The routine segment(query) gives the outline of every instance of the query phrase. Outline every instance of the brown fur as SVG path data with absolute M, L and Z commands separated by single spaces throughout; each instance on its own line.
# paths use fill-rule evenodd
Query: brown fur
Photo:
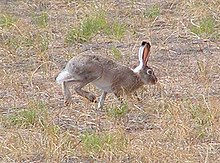
M 67 64 L 64 70 L 60 73 L 63 79 L 62 83 L 64 92 L 65 102 L 67 105 L 70 101 L 70 92 L 68 88 L 70 84 L 76 84 L 75 91 L 81 96 L 85 97 L 91 101 L 95 101 L 96 97 L 93 94 L 83 90 L 82 89 L 84 86 L 90 83 L 94 85 L 103 91 L 102 95 L 99 102 L 99 107 L 102 107 L 107 93 L 114 93 L 118 97 L 124 93 L 128 94 L 132 92 L 140 87 L 144 84 L 155 84 L 157 80 L 156 76 L 154 75 L 153 70 L 146 65 L 147 61 L 149 57 L 149 48 L 144 51 L 144 60 L 145 66 L 137 73 L 135 73 L 128 67 L 113 61 L 113 60 L 103 57 L 99 55 L 83 55 L 77 56 L 71 59 Z M 151 74 L 148 73 L 151 71 Z

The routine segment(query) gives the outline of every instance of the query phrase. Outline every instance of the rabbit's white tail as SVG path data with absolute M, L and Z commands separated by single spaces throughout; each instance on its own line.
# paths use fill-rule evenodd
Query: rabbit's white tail
M 66 70 L 64 70 L 60 72 L 56 78 L 56 82 L 59 84 L 61 84 L 66 80 L 69 78 L 70 78 L 71 74 Z

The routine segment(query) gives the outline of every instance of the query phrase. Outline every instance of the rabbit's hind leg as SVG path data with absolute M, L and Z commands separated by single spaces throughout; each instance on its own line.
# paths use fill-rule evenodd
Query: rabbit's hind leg
M 77 92 L 76 93 L 83 97 L 87 98 L 89 101 L 94 102 L 98 102 L 96 100 L 96 96 L 91 93 L 81 89 L 83 88 L 83 87 L 90 83 L 91 82 L 80 82 L 82 83 L 78 83 L 77 86 L 73 89 Z
M 65 81 L 62 83 L 62 88 L 64 96 L 64 103 L 66 106 L 70 104 L 71 100 L 71 95 L 70 91 L 68 87 L 69 83 Z
M 71 102 L 71 93 L 69 89 L 69 87 L 72 83 L 73 84 L 81 82 L 80 80 L 70 79 L 72 80 L 67 80 L 62 83 L 62 89 L 64 96 L 64 103 L 67 107 Z

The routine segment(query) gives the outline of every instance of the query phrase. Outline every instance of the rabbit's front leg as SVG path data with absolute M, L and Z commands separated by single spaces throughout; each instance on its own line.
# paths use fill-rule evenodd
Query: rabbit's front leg
M 108 92 L 103 91 L 101 96 L 100 97 L 99 101 L 98 106 L 99 109 L 103 107 L 104 103 L 107 93 Z
M 114 94 L 120 102 L 121 104 L 125 103 L 123 101 L 123 96 L 122 98 L 121 92 L 114 92 Z
M 138 101 L 142 101 L 141 100 L 138 95 L 136 90 L 135 92 L 134 90 L 134 94 Z
M 69 105 L 71 101 L 71 94 L 67 84 L 68 83 L 64 81 L 62 84 L 62 86 L 64 97 L 64 101 L 65 105 Z

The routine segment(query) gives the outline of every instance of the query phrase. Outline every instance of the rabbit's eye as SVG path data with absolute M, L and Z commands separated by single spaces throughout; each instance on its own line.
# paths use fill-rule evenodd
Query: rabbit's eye
M 148 75 L 152 75 L 153 71 L 150 69 L 149 69 L 146 71 Z

